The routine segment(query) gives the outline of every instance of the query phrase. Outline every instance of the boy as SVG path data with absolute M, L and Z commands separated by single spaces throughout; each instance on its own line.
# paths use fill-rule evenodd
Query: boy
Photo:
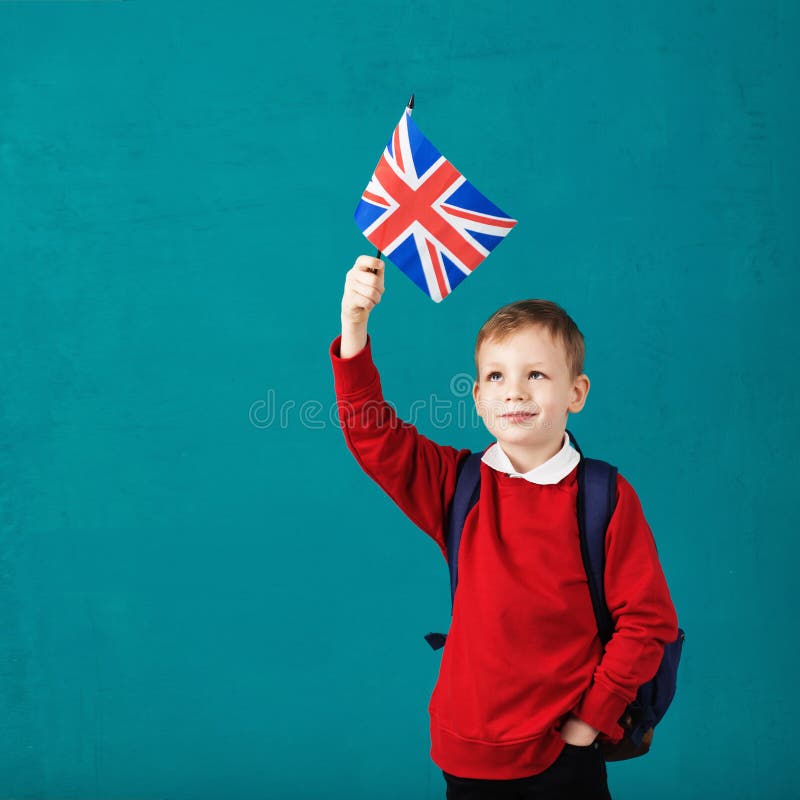
M 439 676 L 429 703 L 432 759 L 444 773 L 448 800 L 508 798 L 610 798 L 604 757 L 596 739 L 619 741 L 623 731 L 618 721 L 638 690 L 657 671 L 665 644 L 678 637 L 677 619 L 651 533 L 633 488 L 618 474 L 616 506 L 606 534 L 605 593 L 616 629 L 603 653 L 580 551 L 576 510 L 578 457 L 565 432 L 568 416 L 584 408 L 590 381 L 583 372 L 584 342 L 578 327 L 559 305 L 534 299 L 508 305 L 491 316 L 478 334 L 475 353 L 477 376 L 472 393 L 479 415 L 496 441 L 482 454 L 480 499 L 465 521 L 459 553 L 459 582 Z M 367 334 L 367 318 L 384 293 L 384 264 L 380 260 L 361 255 L 347 275 L 342 303 L 342 333 L 330 346 L 341 424 L 348 446 L 360 464 L 419 528 L 432 537 L 446 557 L 447 511 L 454 492 L 458 466 L 470 451 L 439 446 L 399 419 L 384 401 Z

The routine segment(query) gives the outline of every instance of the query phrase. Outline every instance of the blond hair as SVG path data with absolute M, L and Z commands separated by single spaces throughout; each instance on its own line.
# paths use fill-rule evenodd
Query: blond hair
M 565 350 L 567 363 L 573 379 L 582 373 L 585 354 L 584 338 L 576 324 L 563 308 L 550 301 L 539 299 L 529 299 L 508 304 L 495 311 L 483 325 L 478 333 L 475 348 L 475 364 L 478 371 L 478 353 L 481 345 L 487 340 L 500 341 L 528 326 L 538 326 L 546 330 L 554 341 L 561 343 Z

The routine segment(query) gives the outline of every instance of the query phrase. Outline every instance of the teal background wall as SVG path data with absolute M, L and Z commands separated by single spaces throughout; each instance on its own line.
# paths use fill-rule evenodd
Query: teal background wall
M 676 699 L 646 758 L 608 766 L 614 798 L 788 798 L 800 795 L 795 759 L 798 545 L 794 515 L 798 262 L 798 4 L 793 2 L 561 3 L 224 3 L 126 2 L 0 2 L 0 375 L 0 798 L 70 799 L 443 798 L 444 781 L 429 757 L 427 705 L 440 662 L 421 637 L 450 619 L 446 567 L 436 549 L 359 470 L 327 415 L 334 400 L 327 347 L 337 332 L 344 274 L 359 253 L 372 251 L 352 222 L 352 209 L 411 90 L 417 93 L 416 122 L 474 184 L 521 223 L 492 256 L 442 304 L 434 304 L 393 267 L 370 329 L 386 395 L 405 416 L 414 402 L 463 404 L 458 375 L 470 373 L 474 333 L 493 309 L 516 298 L 545 297 L 564 304 L 586 334 L 592 391 L 586 409 L 570 423 L 585 451 L 617 463 L 641 496 L 687 637 Z M 465 419 L 441 425 L 423 411 L 417 427 L 442 443 L 479 448 L 489 435 Z

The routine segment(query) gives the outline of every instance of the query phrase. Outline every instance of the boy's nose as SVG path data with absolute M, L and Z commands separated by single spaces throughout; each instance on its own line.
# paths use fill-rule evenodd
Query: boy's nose
M 527 391 L 519 386 L 509 386 L 506 395 L 506 400 L 509 401 L 526 399 L 528 395 L 527 396 Z

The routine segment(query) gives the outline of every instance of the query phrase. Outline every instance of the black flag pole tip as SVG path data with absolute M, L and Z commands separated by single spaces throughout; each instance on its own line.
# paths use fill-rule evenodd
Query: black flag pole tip
M 415 97 L 414 93 L 412 93 L 407 105 L 407 107 L 411 110 L 413 110 L 414 106 L 414 97 Z
M 382 254 L 380 249 L 378 249 L 375 257 L 379 260 L 383 259 L 382 258 Z M 375 268 L 367 268 L 368 270 L 374 274 L 378 274 L 378 270 Z

